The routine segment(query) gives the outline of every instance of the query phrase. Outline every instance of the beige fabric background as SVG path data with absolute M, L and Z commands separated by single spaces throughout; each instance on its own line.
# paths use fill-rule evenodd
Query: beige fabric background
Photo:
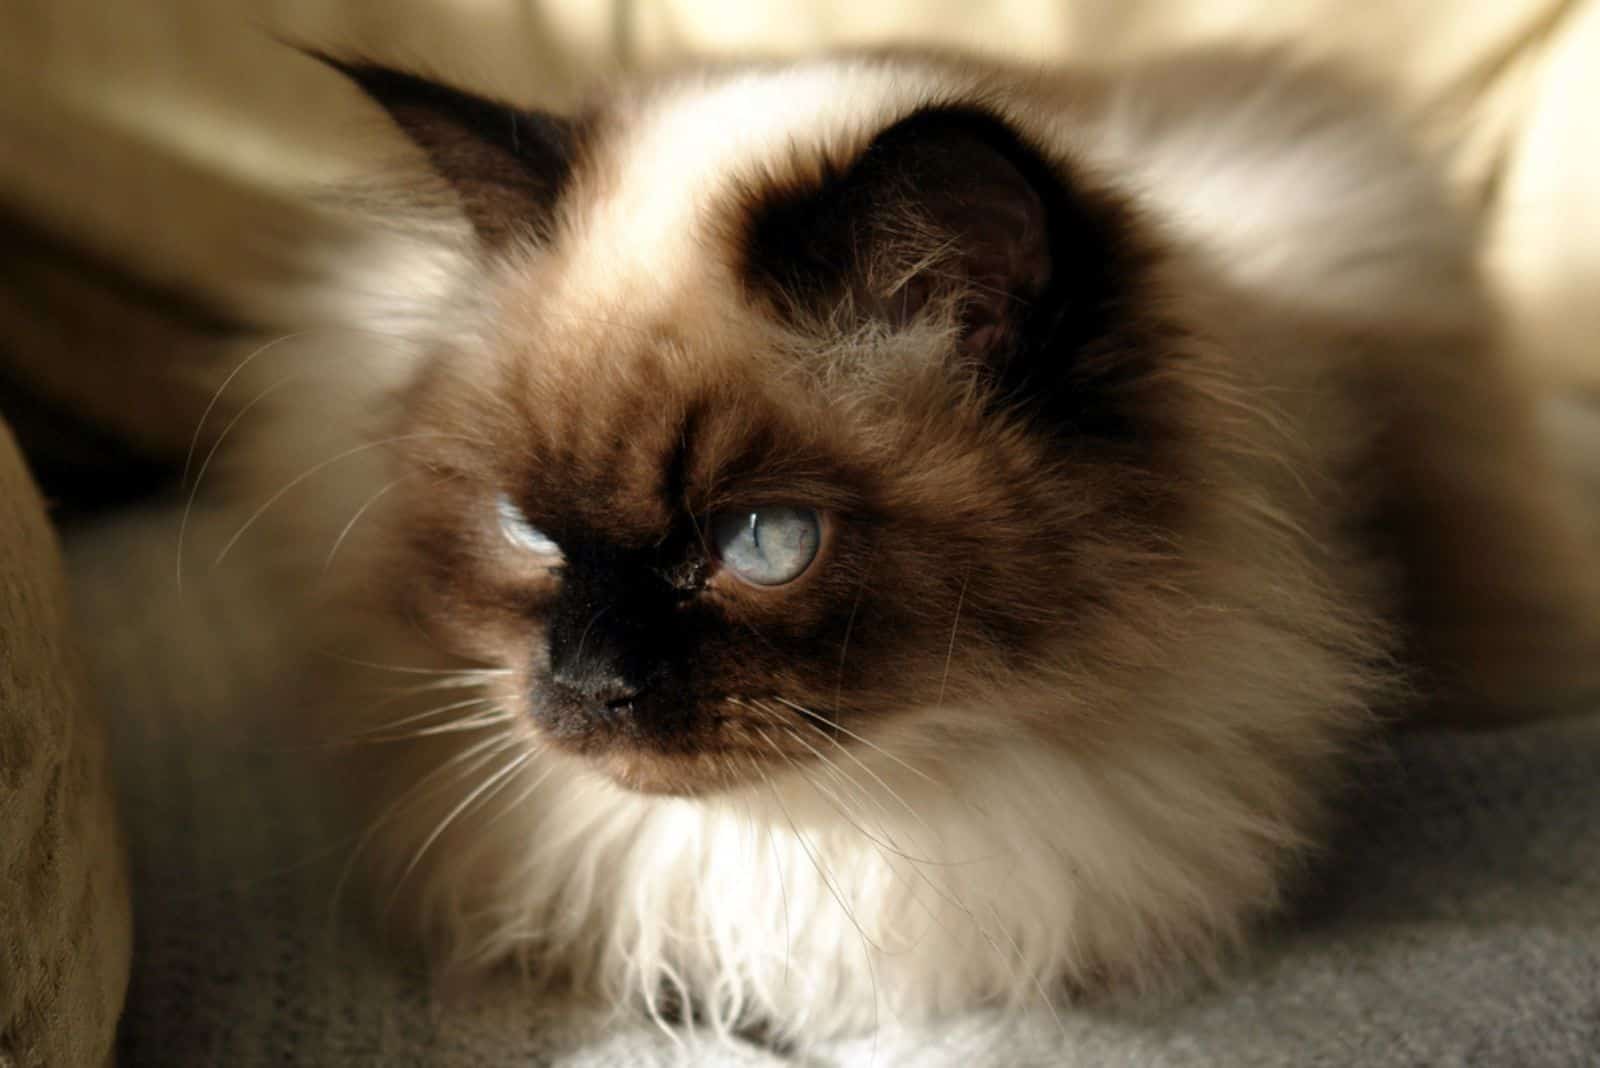
M 1542 368 L 1600 385 L 1600 301 L 1600 170 L 1600 0 L 1401 0 L 1353 5 L 1345 0 L 803 0 L 771 4 L 726 0 L 394 0 L 334 4 L 321 0 L 11 0 L 0 12 L 0 128 L 34 129 L 27 150 L 0 160 L 0 188 L 123 258 L 184 284 L 226 289 L 238 274 L 239 228 L 256 208 L 161 197 L 174 184 L 164 152 L 258 190 L 344 173 L 383 157 L 383 139 L 358 135 L 373 118 L 354 92 L 276 39 L 310 41 L 433 69 L 465 84 L 524 100 L 558 104 L 597 73 L 676 60 L 688 54 L 798 53 L 831 46 L 913 42 L 971 48 L 1027 62 L 1115 59 L 1208 41 L 1284 44 L 1309 54 L 1336 56 L 1391 87 L 1447 156 L 1464 195 L 1486 204 L 1494 223 L 1493 265 L 1502 280 L 1527 354 Z M 61 133 L 77 120 L 90 121 L 120 146 L 116 173 L 97 166 L 95 152 Z M 264 267 L 238 285 L 257 299 L 285 277 Z
M 74 632 L 69 625 L 66 586 L 54 535 L 4 424 L 0 424 L 0 1065 L 19 1068 L 99 1064 L 107 1061 L 128 975 L 131 936 L 128 888 L 100 717 L 101 703 L 85 684 Z

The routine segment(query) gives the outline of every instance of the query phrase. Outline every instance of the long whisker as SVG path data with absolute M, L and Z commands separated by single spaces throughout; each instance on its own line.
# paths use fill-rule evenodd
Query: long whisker
M 805 747 L 819 763 L 823 769 L 845 790 L 866 800 L 876 808 L 886 822 L 889 818 L 888 811 L 873 793 L 854 780 L 834 761 L 824 753 L 808 743 L 788 725 L 783 714 L 761 701 L 752 699 L 749 703 L 739 699 L 733 699 L 738 706 L 754 711 L 765 717 L 762 724 L 783 730 L 792 740 Z M 892 839 L 883 823 L 885 834 Z
M 752 765 L 766 786 L 769 794 L 783 815 L 798 843 L 812 864 L 828 891 L 857 932 L 862 942 L 863 954 L 871 978 L 873 993 L 873 1017 L 874 1051 L 876 1047 L 881 999 L 872 949 L 883 952 L 867 934 L 824 869 L 809 843 L 801 833 L 771 780 L 757 762 L 752 761 Z
M 458 709 L 492 703 L 498 699 L 488 694 L 474 697 L 413 713 L 341 736 L 345 738 L 357 738 L 402 726 L 415 722 L 432 718 Z
M 344 450 L 338 454 L 315 465 L 290 481 L 253 512 L 222 548 L 213 564 L 219 566 L 236 543 L 263 514 L 297 486 L 331 466 L 356 455 L 395 444 L 402 441 L 426 438 L 453 438 L 472 441 L 478 440 L 463 435 L 440 433 L 423 432 L 413 434 L 401 435 L 366 443 Z
M 404 884 L 417 868 L 431 847 L 459 817 L 498 783 L 502 783 L 533 757 L 533 751 L 524 751 L 485 779 L 454 806 L 422 843 L 398 878 L 385 911 L 392 909 Z M 516 738 L 506 737 L 505 748 L 495 751 L 494 756 L 516 745 Z
M 1010 946 L 1015 955 L 1016 964 L 1012 974 L 1015 976 L 1017 970 L 1026 970 L 1033 986 L 1042 1002 L 1050 1013 L 1061 1036 L 1065 1039 L 1067 1034 L 1064 1022 L 1058 1010 L 1054 999 L 1049 996 L 1036 970 L 1027 967 L 1026 958 L 1015 938 L 1006 929 L 998 914 L 998 910 L 991 903 L 990 912 L 995 921 L 995 927 Z M 982 925 L 977 925 L 980 936 L 990 943 L 992 949 L 1004 956 L 1000 948 L 989 939 Z
M 909 900 L 933 923 L 948 933 L 952 933 L 939 912 L 916 893 L 915 888 L 890 858 L 890 854 L 905 861 L 910 867 L 914 881 L 924 886 L 938 898 L 966 917 L 985 941 L 991 941 L 971 910 L 952 890 L 933 880 L 924 869 L 925 865 L 948 867 L 967 862 L 950 862 L 929 860 L 915 857 L 886 845 L 872 836 L 862 832 L 878 851 L 884 862 L 886 869 L 906 884 Z M 816 784 L 795 765 L 795 770 L 815 788 Z
M 796 742 L 806 748 L 841 787 L 871 804 L 880 815 L 879 826 L 893 851 L 899 847 L 888 827 L 893 820 L 888 810 L 873 792 L 852 778 L 831 758 L 805 741 L 796 731 L 786 725 L 781 728 Z M 863 770 L 873 777 L 879 788 L 888 793 L 935 842 L 940 837 L 917 810 L 896 791 L 863 766 Z M 979 857 L 968 859 L 937 859 L 914 856 L 902 850 L 897 854 L 917 864 L 951 868 L 967 866 L 983 862 L 990 857 Z M 841 746 L 841 750 L 847 756 L 854 756 Z M 830 739 L 838 747 L 838 742 Z
M 834 880 L 825 870 L 809 841 L 800 830 L 771 780 L 757 764 L 756 769 L 767 786 L 771 796 L 788 825 L 796 840 L 808 857 L 830 894 L 857 931 L 865 945 L 882 953 L 882 948 L 868 936 L 857 920 L 854 913 L 846 903 Z
M 323 572 L 325 575 L 330 568 L 337 553 L 356 524 L 366 512 L 390 491 L 410 477 L 410 473 L 400 476 L 388 483 L 367 499 L 344 526 L 334 542 L 323 564 Z
M 809 726 L 859 768 L 923 830 L 932 841 L 937 842 L 941 837 L 929 824 L 922 814 L 882 777 L 835 737 L 808 722 Z M 942 866 L 958 866 L 980 863 L 985 857 L 951 861 L 927 861 Z M 834 764 L 822 754 L 812 749 L 827 764 Z M 888 821 L 888 814 L 874 798 L 875 803 Z M 849 781 L 853 782 L 840 768 L 840 775 Z M 791 731 L 791 736 L 805 744 L 799 736 Z M 862 790 L 866 796 L 871 797 L 871 792 Z
M 851 816 L 837 794 L 823 786 L 806 773 L 804 768 L 778 746 L 769 736 L 761 736 L 774 751 L 812 790 L 829 803 L 845 822 L 876 847 L 914 864 L 941 864 L 945 862 L 916 857 L 874 835 Z
M 805 718 L 831 730 L 836 731 L 873 750 L 929 783 L 936 786 L 942 785 L 931 776 L 878 745 L 820 714 L 775 694 L 774 699 L 798 712 Z M 826 732 L 818 731 L 826 736 Z
M 362 744 L 378 744 L 407 741 L 453 733 L 462 733 L 484 729 L 514 721 L 514 713 L 501 709 L 491 709 L 439 725 L 396 732 L 373 733 L 353 741 Z
M 574 662 L 581 662 L 584 647 L 588 635 L 603 616 L 615 606 L 607 604 L 592 616 L 581 635 L 577 645 L 574 657 Z
M 193 459 L 206 424 L 213 410 L 235 378 L 257 358 L 281 344 L 304 336 L 311 331 L 302 330 L 283 335 L 266 342 L 246 356 L 224 379 L 213 394 L 198 421 L 186 457 L 180 484 L 187 482 Z
M 855 623 L 864 595 L 869 578 L 872 561 L 870 557 L 863 569 L 861 580 L 857 587 L 851 610 L 847 620 L 841 643 L 837 672 L 834 700 L 835 713 L 839 710 L 844 678 L 846 658 Z
M 506 734 L 496 734 L 464 749 L 439 765 L 407 788 L 389 804 L 362 832 L 333 887 L 330 903 L 330 919 L 354 870 L 357 861 L 376 835 L 402 812 L 431 796 L 445 785 L 441 783 L 433 790 L 422 792 L 453 770 L 468 772 L 494 756 L 497 749 L 471 768 L 461 769 L 460 765 L 489 749 L 507 744 Z
M 842 788 L 866 800 L 876 808 L 881 818 L 880 824 L 884 829 L 885 834 L 893 842 L 893 836 L 888 833 L 887 826 L 891 819 L 889 811 L 872 791 L 854 779 L 835 761 L 825 753 L 810 744 L 796 731 L 784 724 L 781 728 L 794 741 L 807 749 L 819 763 Z M 892 794 L 892 790 L 880 782 L 880 788 Z M 903 798 L 895 798 L 904 805 Z
M 512 669 L 508 668 L 478 667 L 464 668 L 423 668 L 411 666 L 388 664 L 351 657 L 326 650 L 319 650 L 321 654 L 351 665 L 402 674 L 409 674 L 458 678 L 469 672 L 484 678 L 512 674 Z
M 249 412 L 265 399 L 300 376 L 294 372 L 265 388 L 235 413 L 212 444 L 201 464 L 188 493 L 177 536 L 176 587 L 182 593 L 184 549 L 187 531 L 200 487 L 215 457 L 230 434 Z M 188 465 L 187 459 L 183 479 L 187 481 Z
M 980 862 L 982 858 L 972 861 L 937 861 L 915 857 L 888 846 L 867 834 L 866 837 L 883 853 L 885 849 L 890 853 L 903 859 L 909 863 L 916 878 L 936 896 L 963 915 L 973 927 L 981 939 L 999 956 L 1010 964 L 1010 960 L 979 919 L 976 914 L 953 890 L 934 881 L 923 869 L 924 865 L 952 867 Z M 935 924 L 949 931 L 940 915 L 913 893 L 910 897 Z M 826 767 L 833 764 L 824 755 L 808 745 L 807 746 Z M 792 737 L 803 745 L 807 745 L 799 736 L 785 727 Z M 900 874 L 885 856 L 885 862 L 891 871 Z M 800 770 L 801 775 L 807 779 L 809 785 L 818 786 Z M 918 818 L 924 828 L 928 827 L 913 810 L 912 815 Z M 859 831 L 862 830 L 846 817 L 847 821 Z M 1018 949 L 1019 961 L 1013 968 L 1020 967 L 1020 949 Z M 871 797 L 870 793 L 862 791 L 863 796 Z M 1038 985 L 1037 976 L 1032 976 L 1034 983 Z M 1017 948 L 1013 939 L 1012 941 L 1013 949 Z M 896 799 L 904 803 L 897 795 Z M 1053 1014 L 1055 1010 L 1052 1005 L 1051 1010 Z M 1042 996 L 1044 991 L 1039 987 Z M 840 815 L 845 815 L 842 810 Z
M 460 762 L 459 758 L 453 758 L 451 763 L 462 765 L 455 769 L 457 773 L 455 781 L 460 781 L 468 778 L 514 747 L 515 739 L 508 731 L 495 734 L 474 748 L 475 758 L 469 763 Z M 401 876 L 395 879 L 393 891 L 385 909 L 385 914 L 393 907 L 398 898 L 406 877 L 413 871 L 421 859 L 420 851 L 408 862 Z M 440 824 L 424 843 L 424 850 L 442 830 L 444 824 Z M 449 783 L 441 783 L 438 789 L 431 791 L 428 796 L 434 796 Z M 474 795 L 485 787 L 481 784 L 473 790 Z M 461 802 L 452 809 L 452 814 L 463 806 Z M 446 816 L 446 823 L 450 820 L 453 816 Z
M 766 825 L 767 842 L 779 890 L 784 920 L 785 938 L 785 948 L 783 982 L 785 988 L 789 985 L 792 951 L 793 947 L 789 900 L 782 857 L 778 850 L 774 829 L 770 821 L 764 821 Z M 753 829 L 756 818 L 752 807 L 747 799 L 746 806 Z M 753 756 L 748 758 L 752 765 L 757 766 Z
M 443 677 L 424 682 L 398 688 L 362 709 L 363 716 L 386 706 L 424 693 L 485 686 L 489 680 L 483 677 L 481 673 L 472 669 L 445 673 Z
M 499 811 L 481 824 L 482 828 L 486 829 L 494 824 L 510 812 L 519 808 L 529 800 L 555 770 L 554 764 L 548 766 L 514 797 L 500 805 Z M 530 757 L 537 756 L 543 749 L 536 749 L 529 752 Z M 486 801 L 492 800 L 495 795 L 491 795 Z
M 957 603 L 947 653 L 936 704 L 942 705 L 945 694 L 957 639 L 962 610 L 971 572 L 970 568 L 965 572 Z
M 322 741 L 302 747 L 290 747 L 287 752 L 304 752 L 348 745 L 369 740 L 382 741 L 421 736 L 423 732 L 406 732 L 387 738 L 376 737 L 388 731 L 403 727 L 408 724 L 437 717 L 461 708 L 489 704 L 499 699 L 495 696 L 485 695 L 434 707 L 344 733 L 332 733 L 325 735 Z M 465 679 L 461 680 L 443 680 L 405 688 L 371 704 L 357 714 L 358 718 L 385 706 L 427 692 L 481 686 L 478 680 Z M 462 724 L 480 725 L 488 722 L 487 713 L 474 715 L 458 722 Z

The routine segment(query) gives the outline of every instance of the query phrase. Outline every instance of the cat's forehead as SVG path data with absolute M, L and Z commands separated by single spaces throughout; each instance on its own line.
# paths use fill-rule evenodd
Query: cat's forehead
M 622 95 L 598 123 L 572 187 L 554 243 L 560 262 L 560 299 L 581 301 L 594 293 L 625 293 L 634 305 L 674 299 L 685 284 L 703 285 L 706 266 L 728 263 L 727 241 L 739 227 L 742 207 L 766 189 L 812 180 L 820 170 L 853 159 L 878 131 L 902 116 L 951 98 L 958 88 L 947 80 L 919 78 L 907 70 L 862 58 L 775 69 L 701 73 L 634 96 Z
M 474 359 L 462 359 L 452 377 L 463 402 L 453 409 L 485 412 L 494 457 L 485 472 L 512 491 L 520 487 L 570 518 L 589 516 L 610 530 L 635 529 L 643 536 L 671 523 L 683 504 L 707 509 L 729 494 L 787 498 L 796 494 L 825 503 L 859 491 L 856 429 L 833 402 L 837 395 L 788 356 L 754 320 L 718 322 L 716 316 L 681 313 L 674 322 L 629 315 L 627 307 L 611 306 L 603 312 L 528 304 L 512 317 L 491 355 L 495 365 L 489 373 Z

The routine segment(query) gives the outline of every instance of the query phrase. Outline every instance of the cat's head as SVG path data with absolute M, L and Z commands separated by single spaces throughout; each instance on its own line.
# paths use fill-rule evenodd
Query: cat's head
M 693 793 L 784 775 L 789 765 L 852 754 L 930 752 L 994 733 L 1071 731 L 1076 694 L 1130 656 L 1178 566 L 1171 537 L 1191 492 L 1183 334 L 1162 317 L 1153 256 L 1133 213 L 1032 132 L 1013 108 L 956 76 L 865 60 L 857 67 L 766 77 L 704 75 L 614 94 L 572 119 L 533 114 L 375 67 L 344 67 L 396 119 L 464 210 L 479 248 L 473 328 L 438 345 L 407 396 L 403 480 L 393 495 L 409 560 L 402 605 L 442 645 L 511 669 L 510 694 L 538 735 L 636 790 Z

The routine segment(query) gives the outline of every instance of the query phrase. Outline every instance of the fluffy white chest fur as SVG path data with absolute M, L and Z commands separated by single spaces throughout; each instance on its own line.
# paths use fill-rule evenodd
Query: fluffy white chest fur
M 421 907 L 460 918 L 472 940 L 455 943 L 455 952 L 491 961 L 513 951 L 535 973 L 553 970 L 620 1003 L 643 1004 L 653 1012 L 694 1004 L 702 1025 L 725 1031 L 756 1021 L 794 1037 L 816 1038 L 938 1018 L 976 1004 L 1053 1006 L 1069 989 L 1096 989 L 1109 979 L 1156 984 L 1174 960 L 1205 963 L 1236 943 L 1249 916 L 1276 903 L 1283 852 L 1302 847 L 1326 773 L 1315 764 L 1331 744 L 1325 707 L 1300 712 L 1308 679 L 1276 686 L 1281 658 L 1294 657 L 1324 688 L 1348 685 L 1353 716 L 1357 683 L 1311 651 L 1280 639 L 1260 620 L 1223 621 L 1195 639 L 1194 658 L 1254 663 L 1218 685 L 1256 684 L 1224 709 L 1178 669 L 1149 693 L 1167 697 L 1168 721 L 1074 756 L 1021 742 L 940 754 L 895 745 L 830 744 L 818 736 L 819 759 L 810 767 L 772 773 L 758 787 L 710 800 L 639 797 L 560 757 L 534 758 L 500 786 L 514 800 L 492 823 L 452 834 Z M 1263 719 L 1302 738 L 1278 760 L 1259 760 L 1250 724 Z

